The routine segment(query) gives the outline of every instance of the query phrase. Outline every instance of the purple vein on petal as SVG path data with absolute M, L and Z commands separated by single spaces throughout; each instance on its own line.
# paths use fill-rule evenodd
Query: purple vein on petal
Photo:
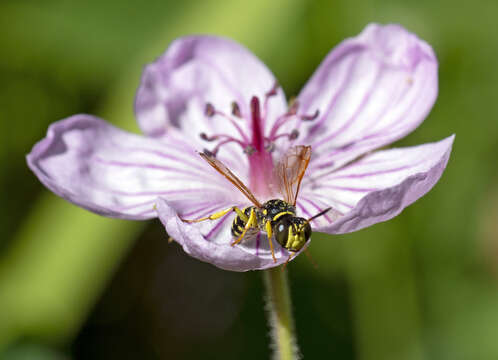
M 305 216 L 306 214 L 306 217 L 310 217 L 312 216 L 310 212 L 308 212 L 306 208 L 299 202 L 298 201 L 297 205 L 301 210 L 302 214 L 303 212 Z
M 394 96 L 394 95 L 390 97 L 391 101 L 386 103 L 382 110 L 375 118 L 370 120 L 368 124 L 375 124 L 391 109 L 398 105 L 399 103 L 404 97 L 408 91 L 412 89 L 411 86 L 406 86 L 405 76 L 400 80 L 398 85 L 394 87 L 393 94 L 398 94 L 398 96 Z M 388 129 L 391 129 L 391 123 L 377 132 L 377 136 L 381 134 L 378 134 L 384 132 Z M 367 125 L 366 128 L 370 128 Z
M 427 161 L 427 158 L 425 158 L 420 161 L 406 165 L 395 168 L 388 169 L 365 173 L 346 174 L 340 175 L 343 170 L 353 166 L 360 165 L 368 165 L 372 163 L 382 163 L 386 160 L 373 162 L 353 162 L 342 168 L 338 169 L 333 169 L 328 172 L 314 177 L 313 181 L 324 177 L 328 177 L 328 179 L 339 179 L 356 178 L 360 178 L 379 175 L 386 174 L 415 167 Z M 336 176 L 329 176 L 334 173 L 340 174 Z
M 154 204 L 156 202 L 155 198 L 154 200 L 150 200 L 134 204 L 130 205 L 118 206 L 115 208 L 122 211 L 125 210 L 129 210 L 150 204 Z
M 403 78 L 399 83 L 399 85 L 395 87 L 394 94 L 400 94 L 397 96 L 391 96 L 391 102 L 387 102 L 380 113 L 374 119 L 369 121 L 369 124 L 374 124 L 378 123 L 379 119 L 382 119 L 390 109 L 395 108 L 399 103 L 407 94 L 408 91 L 411 90 L 411 86 L 406 86 L 405 80 Z M 376 132 L 377 134 L 385 132 L 388 128 L 392 130 L 389 125 Z M 404 84 L 402 91 L 400 91 L 400 87 Z M 366 128 L 370 128 L 367 125 Z
M 313 196 L 314 198 L 319 199 L 325 199 L 320 201 L 325 204 L 328 204 L 328 202 L 324 200 L 331 200 L 338 204 L 342 205 L 350 209 L 354 208 L 355 205 L 350 204 L 350 203 L 339 200 L 337 198 L 333 198 L 331 199 L 322 195 L 321 195 L 318 193 L 314 193 Z M 329 205 L 327 205 L 323 207 L 327 207 Z
M 196 217 L 203 217 L 211 215 L 216 212 L 219 211 L 220 205 L 216 205 L 209 207 L 205 205 L 212 204 L 212 200 L 211 202 L 197 203 L 198 207 L 196 209 L 182 214 L 182 218 L 185 218 L 190 217 L 197 214 L 198 216 Z
M 327 107 L 323 114 L 321 114 L 320 118 L 311 128 L 307 136 L 308 137 L 313 135 L 323 124 L 326 120 L 337 101 L 345 88 L 349 83 L 353 73 L 352 69 L 357 63 L 359 58 L 355 58 L 348 66 L 347 70 L 347 74 L 344 78 L 336 93 L 327 105 Z M 298 125 L 299 126 L 303 121 L 301 120 Z
M 377 188 L 361 188 L 349 187 L 341 186 L 330 184 L 326 184 L 324 185 L 320 185 L 313 190 L 318 191 L 323 188 L 330 189 L 336 189 L 345 191 L 356 192 L 367 192 L 376 191 L 379 189 Z
M 187 143 L 184 139 L 180 139 L 179 137 L 175 136 L 167 136 L 165 145 L 170 149 L 177 151 L 183 152 L 188 152 L 192 151 L 193 148 L 191 143 Z M 170 134 L 167 131 L 166 134 Z
M 201 59 L 198 59 L 199 63 L 203 64 L 210 68 L 217 74 L 221 81 L 226 87 L 230 89 L 231 92 L 235 94 L 237 98 L 237 102 L 241 105 L 245 104 L 244 98 L 236 86 L 233 85 L 223 74 L 223 73 L 216 65 L 205 59 L 199 60 Z
M 95 157 L 95 160 L 100 163 L 112 166 L 130 167 L 145 168 L 159 170 L 170 171 L 181 172 L 185 174 L 197 177 L 203 176 L 201 174 L 178 168 L 145 163 L 146 164 L 137 163 L 133 163 L 121 161 L 113 160 L 106 160 L 99 157 Z
M 129 192 L 114 190 L 105 190 L 111 193 L 116 195 L 131 196 L 139 196 L 170 195 L 189 194 L 204 193 L 207 191 L 206 188 L 201 188 L 197 189 L 183 189 L 164 191 L 153 191 L 133 192 Z
M 416 167 L 426 162 L 432 158 L 432 153 L 430 155 L 424 158 L 412 163 L 394 168 L 387 169 L 376 171 L 364 173 L 347 174 L 343 175 L 336 176 L 332 176 L 328 179 L 354 178 L 361 178 L 370 176 L 374 176 L 391 173 L 397 171 L 404 170 Z M 356 165 L 367 165 L 370 163 L 361 163 L 361 162 Z M 392 159 L 388 159 L 387 161 L 378 162 L 380 163 L 388 161 Z
M 215 234 L 215 232 L 219 231 L 219 230 L 224 223 L 229 217 L 231 214 L 232 213 L 227 213 L 229 214 L 224 215 L 218 222 L 204 237 L 207 241 L 210 241 L 211 240 L 211 236 Z M 230 233 L 226 235 L 228 236 L 226 237 L 231 237 L 231 233 Z
M 412 123 L 404 124 L 396 126 L 392 124 L 400 124 L 399 120 L 404 118 L 413 108 L 417 101 L 420 101 L 420 96 L 414 96 L 412 101 L 398 118 L 398 120 L 392 121 L 384 127 L 371 134 L 369 134 L 360 138 L 355 141 L 357 143 L 362 143 L 355 149 L 366 149 L 358 152 L 364 152 L 372 149 L 372 147 L 377 148 L 388 142 L 391 142 L 398 138 L 403 134 L 413 127 Z M 349 155 L 345 153 L 340 148 L 334 150 L 330 155 L 341 154 L 341 153 L 347 157 Z M 417 93 L 427 93 L 427 91 L 422 91 L 426 88 L 422 85 Z M 383 115 L 392 107 L 388 106 L 382 114 Z M 429 77 L 424 83 L 429 83 Z M 420 117 L 425 119 L 425 115 Z M 370 142 L 366 142 L 370 139 L 372 139 Z M 380 139 L 385 138 L 384 141 Z M 336 160 L 341 158 L 339 156 Z M 431 109 L 429 108 L 427 112 Z
M 365 177 L 381 175 L 408 169 L 418 165 L 418 163 L 415 164 L 405 165 L 399 167 L 388 169 L 370 172 L 362 173 L 340 175 L 338 176 L 332 176 L 328 179 L 334 179 L 355 178 L 363 178 Z
M 383 71 L 383 66 L 381 65 L 377 71 L 377 73 L 374 78 L 369 88 L 365 93 L 360 104 L 354 113 L 341 127 L 331 134 L 322 139 L 318 142 L 314 144 L 314 148 L 317 148 L 324 144 L 328 143 L 345 131 L 354 123 L 356 118 L 361 114 L 363 110 L 369 102 L 370 98 L 374 91 L 378 81 Z
M 303 197 L 301 197 L 301 200 L 306 202 L 308 203 L 317 210 L 317 213 L 323 210 L 325 208 L 322 208 L 314 202 L 307 198 Z M 326 214 L 325 213 L 324 218 L 330 223 L 332 223 L 332 221 L 328 215 Z
M 142 152 L 159 156 L 159 157 L 167 159 L 181 163 L 183 165 L 189 165 L 189 167 L 195 168 L 202 171 L 206 170 L 203 167 L 199 166 L 200 162 L 196 163 L 190 161 L 184 158 L 177 157 L 169 154 L 166 154 L 160 151 L 151 149 L 137 148 L 129 147 L 131 148 L 126 148 L 122 147 L 124 148 L 126 152 Z

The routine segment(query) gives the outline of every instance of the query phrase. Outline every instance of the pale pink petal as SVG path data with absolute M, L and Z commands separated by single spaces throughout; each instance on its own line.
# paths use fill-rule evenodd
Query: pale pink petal
M 198 259 L 212 264 L 223 269 L 235 271 L 243 271 L 264 269 L 280 265 L 286 262 L 290 253 L 273 240 L 277 263 L 273 261 L 265 233 L 261 232 L 251 239 L 244 239 L 241 243 L 234 246 L 229 245 L 233 240 L 231 233 L 231 226 L 236 214 L 230 213 L 220 219 L 192 224 L 188 224 L 182 221 L 173 207 L 165 199 L 158 199 L 157 204 L 158 215 L 168 234 L 180 244 L 186 253 Z M 236 204 L 228 202 L 225 207 L 221 206 L 216 211 L 236 205 L 243 206 L 242 204 Z
M 333 212 L 312 222 L 313 228 L 317 231 L 329 233 L 345 233 L 355 231 L 374 224 L 388 220 L 397 215 L 406 207 L 424 195 L 434 186 L 441 176 L 445 168 L 450 155 L 454 135 L 441 141 L 408 148 L 398 148 L 374 152 L 335 171 L 326 169 L 320 172 L 310 173 L 303 182 L 302 191 L 298 200 L 298 211 L 307 217 L 328 207 L 333 207 Z
M 154 206 L 159 195 L 165 198 L 182 214 L 194 218 L 202 216 L 207 210 L 221 203 L 241 197 L 232 187 L 226 186 L 227 181 L 202 160 L 190 145 L 178 134 L 160 141 L 122 131 L 97 118 L 87 115 L 76 115 L 51 125 L 48 130 L 47 137 L 37 143 L 27 157 L 28 165 L 44 185 L 58 195 L 82 207 L 107 216 L 132 219 L 144 219 L 156 217 Z
M 313 146 L 315 158 L 310 165 L 310 172 L 322 167 L 337 168 L 358 156 L 397 140 L 414 130 L 425 118 L 434 104 L 438 91 L 437 60 L 431 47 L 425 42 L 398 25 L 383 26 L 371 24 L 357 37 L 345 40 L 328 55 L 298 96 L 300 114 L 312 114 L 318 110 L 320 115 L 314 121 L 298 123 L 302 135 L 298 142 Z
M 139 125 L 144 133 L 150 136 L 163 136 L 172 126 L 183 132 L 195 142 L 200 142 L 199 135 L 202 131 L 207 134 L 225 134 L 241 139 L 243 134 L 250 136 L 250 98 L 257 95 L 263 105 L 265 96 L 275 85 L 276 79 L 267 67 L 247 49 L 230 39 L 212 36 L 192 36 L 176 39 L 159 59 L 145 68 L 137 95 L 135 107 Z M 281 114 L 286 111 L 286 102 L 282 90 L 278 89 L 277 94 L 268 101 L 267 127 Z M 236 119 L 235 124 L 219 114 L 209 118 L 205 116 L 205 105 L 210 102 L 215 109 L 229 116 L 232 112 L 232 105 L 234 101 L 238 104 L 242 115 L 246 119 Z

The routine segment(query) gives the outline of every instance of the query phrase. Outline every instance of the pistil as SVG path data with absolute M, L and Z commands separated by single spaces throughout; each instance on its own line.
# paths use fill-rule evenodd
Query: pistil
M 265 150 L 265 142 L 264 131 L 259 99 L 255 96 L 253 96 L 250 101 L 251 119 L 251 146 L 254 151 L 250 154 L 248 154 L 249 160 L 250 188 L 257 194 L 261 196 L 270 196 L 271 194 L 270 185 L 273 167 L 272 154 Z

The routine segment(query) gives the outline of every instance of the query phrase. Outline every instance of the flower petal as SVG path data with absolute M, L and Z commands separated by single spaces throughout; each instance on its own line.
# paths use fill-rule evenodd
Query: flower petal
M 233 125 L 223 116 L 205 117 L 205 108 L 207 103 L 211 103 L 216 110 L 231 116 L 233 100 L 239 105 L 242 116 L 249 120 L 250 114 L 250 100 L 252 96 L 258 96 L 262 102 L 266 95 L 275 85 L 276 79 L 264 64 L 248 50 L 232 40 L 213 36 L 189 36 L 174 41 L 160 58 L 145 68 L 136 99 L 136 113 L 141 130 L 149 136 L 162 136 L 172 127 L 178 128 L 195 141 L 199 141 L 199 133 L 204 132 L 209 135 L 221 133 L 240 138 L 239 126 L 244 134 L 249 134 L 250 121 L 236 121 Z M 282 90 L 278 89 L 277 94 L 268 101 L 268 120 L 273 121 L 279 115 L 285 112 L 287 106 Z
M 44 185 L 58 195 L 76 204 L 94 212 L 108 216 L 132 219 L 144 219 L 156 217 L 154 205 L 158 196 L 166 197 L 179 213 L 193 218 L 204 216 L 205 211 L 228 199 L 232 201 L 239 196 L 231 187 L 226 186 L 227 181 L 202 160 L 189 144 L 183 140 L 181 134 L 166 138 L 160 141 L 125 132 L 110 125 L 104 121 L 88 115 L 76 115 L 51 125 L 48 130 L 47 137 L 36 144 L 27 158 L 28 165 Z
M 186 253 L 198 259 L 212 264 L 225 270 L 238 271 L 258 270 L 278 266 L 286 262 L 289 256 L 289 252 L 273 241 L 277 263 L 273 262 L 266 235 L 262 232 L 252 238 L 244 239 L 241 243 L 234 246 L 229 245 L 233 240 L 231 233 L 231 225 L 235 216 L 232 212 L 217 220 L 189 224 L 182 221 L 173 207 L 169 202 L 163 199 L 157 199 L 157 213 L 168 234 L 181 245 Z M 215 212 L 236 205 L 244 207 L 239 203 L 235 205 L 233 201 L 220 206 Z
M 313 121 L 300 123 L 300 130 L 303 135 L 301 143 L 313 146 L 314 153 L 323 156 L 321 161 L 314 161 L 309 168 L 324 166 L 337 168 L 355 158 L 372 150 L 383 146 L 401 138 L 416 128 L 425 118 L 434 104 L 438 91 L 437 60 L 431 47 L 425 42 L 398 25 L 381 26 L 376 24 L 371 24 L 357 37 L 345 40 L 328 55 L 303 89 L 298 98 L 300 105 L 299 110 L 301 114 L 312 114 L 319 109 L 319 117 Z
M 374 224 L 388 220 L 397 215 L 406 207 L 427 193 L 437 183 L 445 168 L 451 151 L 454 135 L 441 141 L 408 148 L 400 148 L 374 152 L 336 171 L 324 171 L 320 173 L 314 173 L 306 179 L 302 186 L 303 190 L 298 201 L 298 210 L 307 215 L 332 206 L 338 213 L 332 213 L 328 220 L 325 216 L 316 219 L 313 223 L 313 228 L 317 231 L 334 234 L 352 232 Z

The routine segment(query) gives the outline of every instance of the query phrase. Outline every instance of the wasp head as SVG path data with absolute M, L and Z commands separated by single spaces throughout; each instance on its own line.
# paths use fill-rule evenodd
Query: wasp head
M 277 242 L 289 251 L 296 252 L 300 250 L 311 237 L 312 230 L 308 220 L 299 217 L 289 216 L 285 216 L 278 220 L 274 226 L 273 229 Z

